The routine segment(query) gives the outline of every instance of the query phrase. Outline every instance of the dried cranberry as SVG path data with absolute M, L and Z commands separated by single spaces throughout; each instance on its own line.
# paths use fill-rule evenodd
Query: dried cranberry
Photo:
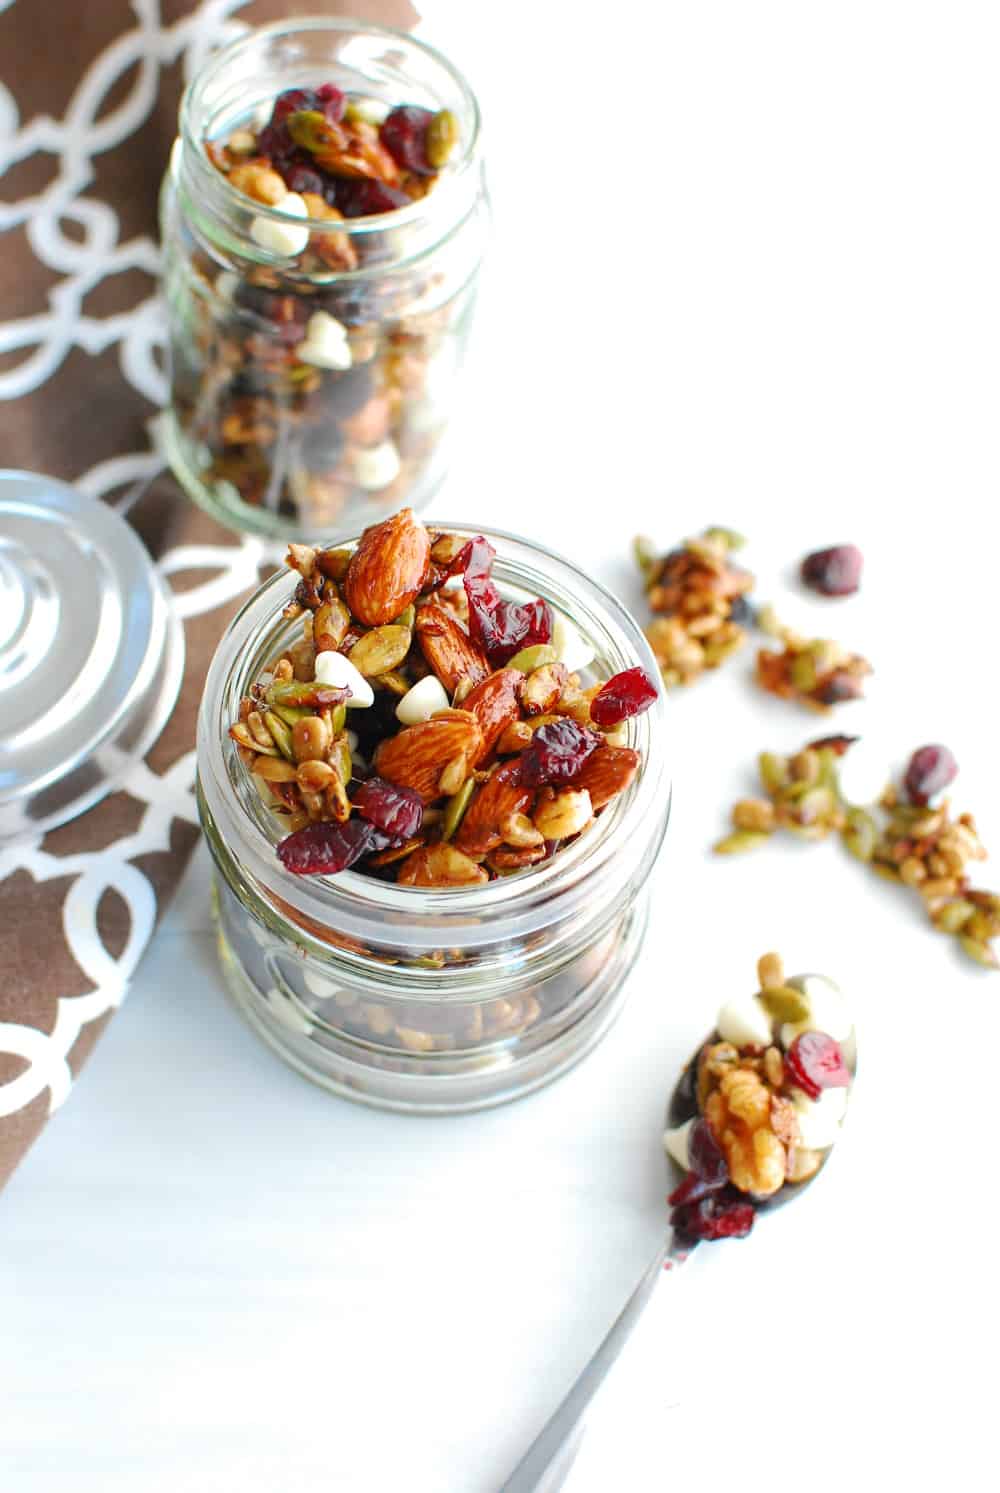
M 530 744 L 520 755 L 521 780 L 526 786 L 534 787 L 565 782 L 575 776 L 583 764 L 602 743 L 601 736 L 580 726 L 570 716 L 544 724 L 536 731 Z
M 947 747 L 940 744 L 931 744 L 920 748 L 914 752 L 907 767 L 904 779 L 904 787 L 911 802 L 918 805 L 926 805 L 930 798 L 952 783 L 958 774 L 958 764 L 953 754 Z
M 482 535 L 466 543 L 448 568 L 446 575 L 462 573 L 469 606 L 469 632 L 483 650 L 493 668 L 500 668 L 522 648 L 548 642 L 551 638 L 553 623 L 551 608 L 542 598 L 526 603 L 504 602 L 492 578 L 492 567 L 496 551 Z
M 346 97 L 344 92 L 331 83 L 324 83 L 315 92 L 316 102 L 329 123 L 336 124 L 343 118 L 346 108 Z
M 339 181 L 336 190 L 336 205 L 345 217 L 352 218 L 376 215 L 392 211 L 409 204 L 410 200 L 406 193 L 374 178 L 356 178 Z
M 300 194 L 307 193 L 319 196 L 324 196 L 325 185 L 323 177 L 313 168 L 303 165 L 294 165 L 284 176 L 286 185 L 290 191 Z
M 425 147 L 427 128 L 433 116 L 431 111 L 416 105 L 404 105 L 393 108 L 380 127 L 380 141 L 400 167 L 420 175 L 435 175 L 435 169 L 428 160 Z
M 318 98 L 317 93 L 310 89 L 291 89 L 278 95 L 273 104 L 270 124 L 274 126 L 284 123 L 290 114 L 303 110 L 309 110 L 317 108 Z
M 801 565 L 801 579 L 806 586 L 822 595 L 837 596 L 852 594 L 859 589 L 864 557 L 855 545 L 844 544 L 811 553 L 804 558 Z
M 389 838 L 366 820 L 353 817 L 342 823 L 326 822 L 310 824 L 292 833 L 278 844 L 277 854 L 285 868 L 295 874 L 334 874 L 348 868 L 362 856 L 374 850 L 385 848 L 390 843 Z
M 693 1240 L 711 1240 L 734 1237 L 745 1237 L 752 1229 L 755 1213 L 754 1205 L 731 1186 L 677 1209 L 671 1219 L 674 1229 L 683 1237 Z
M 689 1170 L 680 1184 L 670 1195 L 668 1201 L 672 1207 L 682 1207 L 724 1187 L 730 1178 L 726 1160 L 714 1137 L 706 1120 L 700 1117 L 691 1127 L 688 1140 Z
M 857 742 L 860 738 L 856 736 L 851 736 L 840 734 L 836 734 L 817 739 L 808 743 L 808 749 L 819 751 L 825 749 L 829 750 L 839 757 L 844 756 L 851 746 Z
M 860 678 L 844 670 L 834 670 L 822 681 L 814 692 L 814 697 L 823 704 L 832 705 L 860 698 L 863 688 Z
M 598 726 L 611 726 L 645 711 L 657 697 L 657 690 L 642 668 L 636 667 L 615 675 L 605 683 L 591 702 L 591 717 Z
M 420 795 L 410 789 L 397 786 L 379 777 L 373 777 L 362 784 L 355 794 L 353 802 L 356 809 L 365 819 L 394 839 L 406 840 L 415 835 L 422 825 L 424 807 Z
M 818 1098 L 821 1091 L 827 1088 L 850 1086 L 851 1079 L 839 1043 L 822 1031 L 806 1031 L 795 1038 L 786 1055 L 785 1061 L 792 1081 L 812 1099 Z

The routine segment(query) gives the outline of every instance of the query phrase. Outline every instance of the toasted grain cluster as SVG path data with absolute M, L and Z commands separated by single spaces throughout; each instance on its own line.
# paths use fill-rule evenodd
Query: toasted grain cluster
M 731 563 L 730 554 L 744 543 L 741 537 L 729 529 L 709 528 L 700 538 L 687 540 L 682 546 L 660 557 L 650 541 L 640 537 L 635 544 L 636 557 L 644 577 L 649 605 L 658 616 L 644 629 L 667 687 L 693 683 L 706 669 L 715 669 L 744 644 L 746 633 L 742 624 L 751 614 L 745 598 L 754 585 L 754 576 Z

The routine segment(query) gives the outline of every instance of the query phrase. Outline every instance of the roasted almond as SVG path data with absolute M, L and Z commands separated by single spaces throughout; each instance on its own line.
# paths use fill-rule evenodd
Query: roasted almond
M 502 669 L 482 680 L 463 700 L 463 708 L 476 716 L 482 737 L 482 748 L 473 766 L 478 766 L 489 757 L 502 734 L 519 718 L 518 689 L 523 684 L 523 677 L 516 669 Z M 530 731 L 525 734 L 525 739 L 511 749 L 518 750 L 530 740 Z
M 635 776 L 640 760 L 639 753 L 630 748 L 622 747 L 604 746 L 593 752 L 569 785 L 575 789 L 586 789 L 590 795 L 592 806 L 595 812 L 627 788 Z
M 345 599 L 354 617 L 367 626 L 381 626 L 394 620 L 419 595 L 429 563 L 430 541 L 426 528 L 415 519 L 410 508 L 405 508 L 390 518 L 365 530 L 349 563 L 342 587 Z
M 406 858 L 397 878 L 399 884 L 426 888 L 481 884 L 488 881 L 488 875 L 477 863 L 449 842 L 438 842 L 432 845 L 421 847 Z
M 376 753 L 375 766 L 379 775 L 400 786 L 412 788 L 428 801 L 440 796 L 439 781 L 443 772 L 457 757 L 462 756 L 471 764 L 480 751 L 481 739 L 476 717 L 467 712 L 456 710 L 434 716 L 428 721 L 404 728 L 394 737 L 381 743 Z
M 520 762 L 516 759 L 497 764 L 472 799 L 457 831 L 455 843 L 459 848 L 475 855 L 485 854 L 501 844 L 504 837 L 504 828 L 511 815 L 529 813 L 534 797 L 534 791 L 520 783 Z
M 438 604 L 432 603 L 420 608 L 416 613 L 415 630 L 420 647 L 430 667 L 447 690 L 452 693 L 462 680 L 469 679 L 474 686 L 486 678 L 490 672 L 488 663 L 482 651 L 471 639 L 457 618 Z

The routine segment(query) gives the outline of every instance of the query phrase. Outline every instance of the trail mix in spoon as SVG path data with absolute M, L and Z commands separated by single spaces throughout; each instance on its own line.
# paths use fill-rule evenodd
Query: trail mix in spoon
M 726 1003 L 719 1012 L 716 1028 L 683 1075 L 672 1104 L 664 1144 L 669 1155 L 687 1174 L 670 1196 L 671 1224 L 681 1237 L 692 1241 L 746 1236 L 760 1207 L 771 1205 L 789 1188 L 813 1178 L 828 1157 L 846 1112 L 856 1058 L 853 1019 L 836 984 L 817 974 L 786 978 L 779 955 L 769 952 L 758 961 L 759 992 Z
M 351 867 L 414 887 L 477 885 L 539 863 L 584 832 L 610 801 L 627 789 L 640 767 L 640 754 L 624 743 L 623 722 L 650 707 L 658 691 L 638 666 L 590 685 L 580 679 L 594 654 L 577 629 L 544 600 L 505 599 L 492 576 L 495 551 L 485 539 L 430 532 L 405 509 L 365 531 L 355 550 L 290 545 L 288 562 L 301 577 L 284 616 L 302 621 L 302 633 L 251 687 L 229 732 L 267 801 L 289 831 L 276 850 L 286 868 L 296 874 L 333 874 Z

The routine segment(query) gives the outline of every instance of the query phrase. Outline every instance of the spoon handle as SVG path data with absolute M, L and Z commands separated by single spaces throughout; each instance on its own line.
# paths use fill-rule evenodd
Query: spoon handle
M 553 1470 L 561 1450 L 579 1424 L 597 1392 L 631 1335 L 652 1295 L 665 1267 L 678 1267 L 687 1257 L 691 1250 L 676 1248 L 672 1237 L 657 1252 L 613 1325 L 561 1403 L 538 1435 L 501 1489 L 501 1493 L 534 1493 L 546 1486 L 546 1474 Z

